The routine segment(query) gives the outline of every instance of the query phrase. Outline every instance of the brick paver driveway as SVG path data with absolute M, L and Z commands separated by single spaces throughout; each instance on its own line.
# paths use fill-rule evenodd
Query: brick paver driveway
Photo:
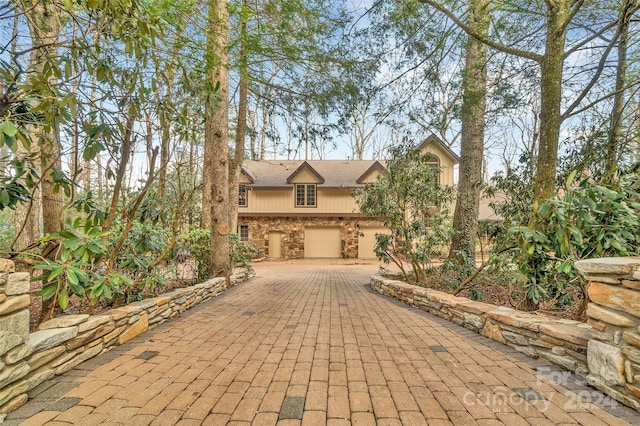
M 544 377 L 554 377 L 574 387 L 576 382 L 563 373 L 556 373 L 517 354 L 472 333 L 374 293 L 368 288 L 368 275 L 377 271 L 377 265 L 343 261 L 297 261 L 256 264 L 257 277 L 173 321 L 166 323 L 107 354 L 90 361 L 38 388 L 29 403 L 7 418 L 7 424 L 56 424 L 197 425 L 201 424 L 308 425 L 388 425 L 453 424 L 458 425 L 627 424 L 621 417 L 634 422 L 638 414 L 619 407 L 614 416 L 590 403 L 609 402 L 593 389 L 583 388 L 576 394 Z

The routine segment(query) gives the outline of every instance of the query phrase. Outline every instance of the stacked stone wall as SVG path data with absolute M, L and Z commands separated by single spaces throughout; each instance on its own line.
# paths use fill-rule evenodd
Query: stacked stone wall
M 597 336 L 588 342 L 588 360 L 589 374 L 586 379 L 590 384 L 616 399 L 640 410 L 640 257 L 593 259 L 576 262 L 576 267 L 587 277 L 589 302 L 587 312 L 588 323 L 602 332 L 601 336 Z M 603 339 L 602 336 L 612 336 L 610 339 Z
M 98 315 L 67 315 L 55 318 L 41 324 L 38 331 L 29 333 L 30 278 L 28 273 L 15 273 L 13 262 L 0 258 L 0 424 L 8 413 L 22 406 L 28 400 L 28 392 L 41 383 L 65 372 L 84 361 L 107 351 L 170 319 L 177 317 L 187 310 L 216 296 L 231 286 L 248 278 L 245 273 L 236 274 L 228 282 L 223 278 L 215 278 L 202 283 L 114 309 Z

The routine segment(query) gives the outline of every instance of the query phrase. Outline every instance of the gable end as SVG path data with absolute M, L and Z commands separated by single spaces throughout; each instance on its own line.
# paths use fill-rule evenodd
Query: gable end
M 287 183 L 294 183 L 295 178 L 305 172 L 310 173 L 317 181 L 313 183 L 323 184 L 325 181 L 324 177 L 317 172 L 306 160 L 287 178 Z
M 432 134 L 428 137 L 417 146 L 417 150 L 418 149 L 422 151 L 428 146 L 432 144 L 438 145 L 444 153 L 448 155 L 453 161 L 456 164 L 458 164 L 460 160 L 459 156 L 454 152 L 452 151 L 450 147 L 443 143 L 439 138 Z
M 381 174 L 386 174 L 387 172 L 386 168 L 378 161 L 377 161 L 371 165 L 356 181 L 357 184 L 363 184 L 367 182 L 367 178 L 376 171 Z

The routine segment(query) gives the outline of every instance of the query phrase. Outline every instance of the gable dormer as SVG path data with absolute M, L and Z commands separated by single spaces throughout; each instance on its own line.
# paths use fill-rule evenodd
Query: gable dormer
M 375 182 L 380 175 L 384 175 L 388 173 L 386 169 L 379 161 L 375 161 L 356 181 L 357 184 L 362 184 L 371 183 Z
M 325 182 L 324 177 L 319 174 L 309 163 L 305 161 L 287 178 L 287 183 L 308 183 L 321 184 Z
M 428 137 L 417 146 L 417 149 L 424 153 L 430 153 L 438 157 L 444 156 L 449 158 L 450 162 L 453 164 L 458 164 L 460 160 L 459 156 L 454 152 L 444 143 L 437 137 L 432 134 Z

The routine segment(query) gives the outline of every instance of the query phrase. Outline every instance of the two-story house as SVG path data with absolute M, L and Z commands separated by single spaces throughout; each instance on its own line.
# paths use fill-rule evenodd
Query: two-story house
M 385 162 L 373 160 L 261 160 L 243 162 L 239 192 L 238 232 L 241 239 L 256 248 L 261 256 L 273 258 L 374 258 L 375 234 L 387 231 L 379 220 L 367 218 L 360 212 L 351 191 L 374 181 L 382 173 L 386 173 Z M 459 160 L 458 156 L 433 135 L 420 144 L 417 148 L 432 155 L 433 164 L 440 168 L 439 184 L 454 185 L 453 169 Z

